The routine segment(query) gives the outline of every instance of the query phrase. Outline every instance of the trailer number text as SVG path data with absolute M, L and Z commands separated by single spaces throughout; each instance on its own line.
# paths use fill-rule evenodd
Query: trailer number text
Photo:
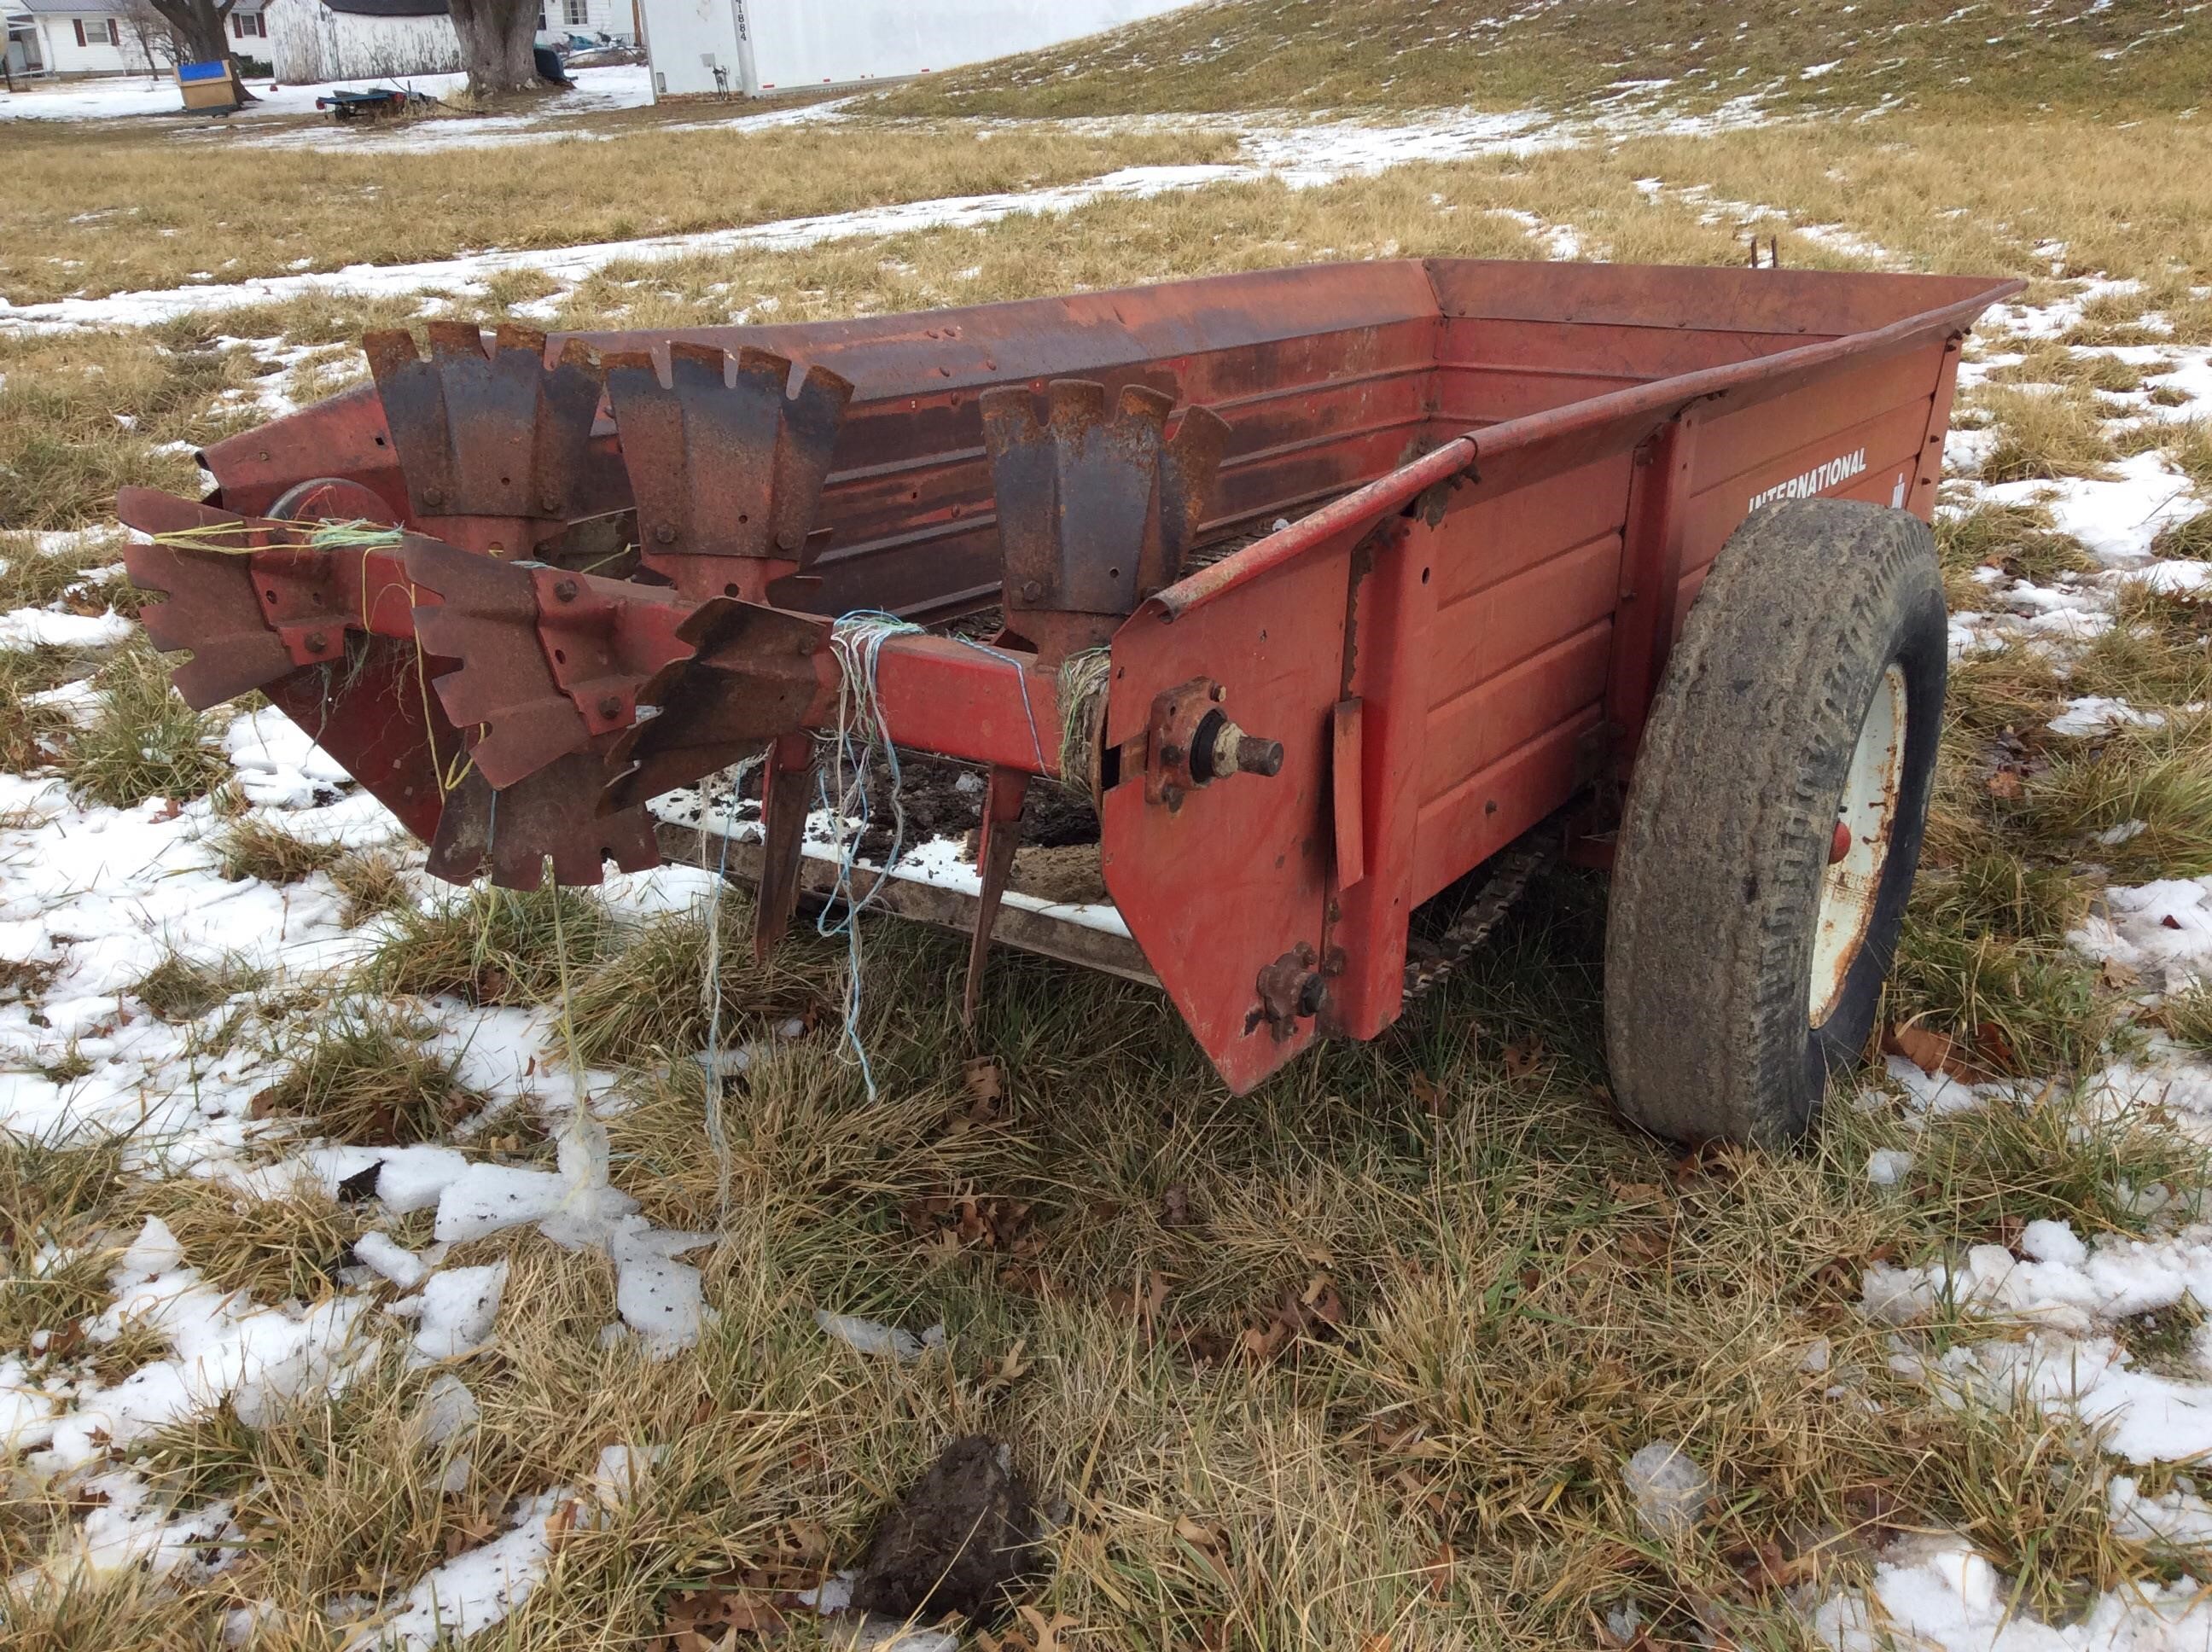
M 1828 460 L 1805 472 L 1753 495 L 1747 508 L 1753 511 L 1768 502 L 1811 497 L 1866 471 L 1868 465 L 1864 448 Z

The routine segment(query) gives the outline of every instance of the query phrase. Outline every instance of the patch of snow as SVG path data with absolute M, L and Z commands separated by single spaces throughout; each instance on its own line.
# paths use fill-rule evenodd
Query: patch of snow
M 1680 1445 L 1670 1441 L 1651 1441 L 1629 1457 L 1621 1472 L 1634 1505 L 1638 1521 L 1648 1535 L 1664 1543 L 1683 1540 L 1692 1534 L 1715 1489 L 1710 1475 Z
M 865 1317 L 840 1315 L 817 1308 L 813 1315 L 817 1324 L 828 1335 L 870 1357 L 889 1356 L 904 1364 L 919 1359 L 931 1348 L 942 1345 L 945 1333 L 941 1325 L 933 1326 L 918 1337 L 902 1328 L 887 1326 Z
M 2160 727 L 2167 720 L 2162 713 L 2136 708 L 2124 700 L 2103 696 L 2081 696 L 2068 701 L 2064 710 L 2045 724 L 2053 733 L 2078 738 L 2106 734 L 2122 727 Z
M 2138 1583 L 2098 1598 L 2080 1619 L 2063 1625 L 2047 1625 L 2017 1609 L 1991 1564 L 1960 1539 L 1931 1537 L 1901 1540 L 1879 1562 L 1871 1589 L 1843 1593 L 1821 1604 L 1813 1613 L 1813 1632 L 1838 1652 L 1884 1652 L 1904 1645 L 1938 1652 L 2201 1652 L 2212 1642 L 2212 1598 L 2188 1579 L 2172 1584 Z
M 0 612 L 0 648 L 26 649 L 46 647 L 63 648 L 91 648 L 112 647 L 127 639 L 136 629 L 135 623 L 112 611 L 96 616 L 82 616 L 52 608 L 27 608 Z
M 426 1279 L 420 1295 L 415 1347 L 416 1358 L 423 1364 L 465 1357 L 489 1345 L 509 1269 L 505 1260 L 484 1266 L 444 1270 Z
M 2110 885 L 2102 891 L 2103 913 L 2092 914 L 2068 935 L 2069 943 L 2094 959 L 2112 960 L 2135 972 L 2142 989 L 2164 994 L 2212 981 L 2212 874 L 2191 879 L 2163 879 L 2141 885 Z
M 407 1652 L 430 1652 L 433 1648 L 457 1643 L 497 1624 L 524 1604 L 546 1576 L 555 1552 L 550 1523 L 564 1505 L 573 1503 L 574 1493 L 556 1490 L 524 1499 L 514 1513 L 509 1531 L 485 1545 L 455 1556 L 425 1575 L 409 1592 L 399 1611 L 362 1643 Z
M 1911 1152 L 1896 1149 L 1879 1149 L 1869 1154 L 1865 1170 L 1868 1181 L 1878 1187 L 1893 1187 L 1903 1180 L 1913 1165 L 1914 1157 Z

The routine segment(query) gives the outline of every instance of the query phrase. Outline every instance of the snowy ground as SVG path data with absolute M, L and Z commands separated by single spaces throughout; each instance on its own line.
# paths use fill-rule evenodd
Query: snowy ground
M 434 1242 L 415 1251 L 372 1234 L 324 1301 L 256 1302 L 208 1287 L 158 1219 L 130 1236 L 112 1273 L 113 1303 L 86 1327 L 95 1344 L 137 1324 L 159 1329 L 172 1351 L 113 1384 L 39 1358 L 41 1349 L 0 1350 L 0 1439 L 27 1473 L 96 1491 L 69 1567 L 204 1576 L 237 1553 L 228 1506 L 165 1507 L 117 1455 L 162 1423 L 227 1403 L 246 1421 L 291 1397 L 341 1388 L 370 1348 L 405 1345 L 422 1362 L 451 1363 L 438 1426 L 460 1430 L 474 1413 L 467 1361 L 493 1337 L 505 1268 L 445 1266 L 447 1246 L 526 1223 L 558 1245 L 603 1248 L 621 1277 L 621 1320 L 605 1331 L 672 1357 L 698 1340 L 708 1314 L 686 1255 L 708 1236 L 653 1229 L 609 1182 L 603 1108 L 613 1075 L 571 1075 L 551 1056 L 546 1012 L 434 1002 L 434 1041 L 491 1105 L 533 1108 L 561 1138 L 556 1169 L 507 1164 L 459 1131 L 453 1144 L 380 1150 L 301 1140 L 252 1114 L 276 1057 L 250 1039 L 212 1057 L 134 999 L 133 984 L 163 955 L 250 963 L 278 985 L 329 983 L 375 944 L 381 920 L 349 930 L 325 873 L 284 887 L 222 877 L 209 841 L 221 824 L 208 801 L 114 810 L 82 803 L 49 776 L 0 776 L 0 957 L 52 967 L 41 1005 L 0 1004 L 0 1127 L 22 1134 L 125 1133 L 138 1172 L 212 1178 L 267 1196 L 295 1182 L 331 1193 L 366 1174 L 391 1215 L 434 1211 Z M 2136 1464 L 2179 1463 L 2212 1451 L 2212 1327 L 2197 1336 L 2185 1375 L 2139 1370 L 2113 1337 L 2118 1321 L 2190 1299 L 2212 1304 L 2212 1230 L 2197 1187 L 2143 1190 L 2162 1212 L 2148 1239 L 2113 1240 L 2037 1222 L 2017 1245 L 1876 1266 L 1865 1277 L 1863 1312 L 1899 1329 L 1896 1362 L 1936 1393 L 1966 1400 L 2025 1393 L 2053 1412 L 2106 1429 L 2104 1449 Z M 1141 194 L 1269 173 L 1304 185 L 1419 159 L 1553 141 L 1526 119 L 1484 118 L 1418 126 L 1251 130 L 1236 164 L 1129 173 L 1038 193 L 941 201 L 690 237 L 345 271 L 331 276 L 35 306 L 0 312 L 7 325 L 117 326 L 310 289 L 385 293 L 464 287 L 499 268 L 529 266 L 569 282 L 611 261 L 744 245 L 778 246 L 1065 208 L 1107 192 Z M 2113 623 L 2113 603 L 2130 584 L 2192 590 L 2212 581 L 2212 566 L 2155 556 L 2158 528 L 2206 502 L 2155 452 L 2125 460 L 2110 480 L 1982 486 L 1971 474 L 1985 442 L 1961 432 L 1946 510 L 1990 501 L 2040 502 L 2097 557 L 2097 571 L 2042 586 L 1987 569 L 1981 606 L 1953 619 L 1956 655 L 2023 638 L 2057 660 Z M 1815 1631 L 1839 1649 L 1882 1646 L 1893 1634 L 1947 1649 L 2212 1648 L 2212 1606 L 2193 1582 L 2102 1598 L 2077 1622 L 2049 1626 L 2015 1610 L 1990 1563 L 1955 1538 L 1931 1533 L 1887 1552 L 1873 1588 L 1812 1604 Z M 549 1528 L 619 1503 L 628 1461 L 616 1445 L 592 1486 L 550 1486 L 509 1509 L 506 1530 L 428 1573 L 367 1632 L 380 1643 L 415 1647 L 491 1626 L 526 1596 L 552 1563 Z M 416 870 L 420 899 L 439 901 L 393 823 L 296 729 L 270 711 L 234 719 L 222 744 L 252 809 L 309 841 L 389 846 Z M 2112 890 L 2075 944 L 2136 973 L 2145 1004 L 2212 977 L 2212 877 Z M 2212 1141 L 2212 1069 L 2160 1038 L 2115 1055 L 2090 1086 L 2111 1109 L 2137 1109 Z M 2152 1498 L 2115 1481 L 2114 1529 L 2212 1543 L 2212 1503 L 2187 1485 Z M 1967 1086 L 1891 1058 L 1888 1078 L 1928 1118 L 2034 1093 L 2038 1086 Z M 689 909 L 708 885 L 702 872 L 671 868 L 611 882 L 608 902 L 629 914 Z M 16 118 L 149 112 L 168 89 L 41 90 Z M 0 641 L 109 641 L 124 628 L 56 608 L 0 615 Z M 1930 1359 L 1905 1333 L 1939 1304 L 1965 1306 L 1987 1329 Z M 2076 739 L 2170 711 L 2081 698 L 2052 729 Z M 2047 307 L 1992 317 L 1992 326 L 2027 337 L 2059 332 L 2096 287 L 2087 282 Z M 2170 382 L 2212 392 L 2212 349 L 2165 346 L 2106 352 L 2173 366 Z M 2184 416 L 2135 395 L 2113 416 L 2121 422 Z M 1911 1156 L 1893 1151 L 1867 1168 L 1877 1184 L 1898 1181 Z M 262 1014 L 253 993 L 202 1017 Z M 1969 366 L 1968 382 L 2018 357 L 1990 354 Z M 631 70 L 608 70 L 600 96 L 620 98 Z
M 441 100 L 465 89 L 466 76 L 457 73 L 290 85 L 255 79 L 246 83 L 258 100 L 230 116 L 216 118 L 183 111 L 177 86 L 170 80 L 127 76 L 34 82 L 14 94 L 0 95 L 0 118 L 73 121 L 175 117 L 179 128 L 231 127 L 274 118 L 316 114 L 315 100 L 335 90 L 397 87 Z M 583 112 L 640 106 L 653 102 L 650 73 L 643 65 L 615 65 L 575 70 L 576 91 L 549 99 L 530 116 L 467 122 L 471 127 L 507 131 Z

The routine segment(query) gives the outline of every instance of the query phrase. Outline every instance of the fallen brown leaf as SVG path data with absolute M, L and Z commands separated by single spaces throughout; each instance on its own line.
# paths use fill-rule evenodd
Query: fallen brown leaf
M 1974 1047 L 1976 1054 L 1984 1066 L 2003 1072 L 2018 1072 L 2020 1068 L 2018 1056 L 2001 1025 L 1992 1021 L 1982 1021 L 1975 1028 Z
M 1117 1316 L 1133 1319 L 1149 1333 L 1156 1326 L 1159 1315 L 1170 1293 L 1170 1281 L 1165 1273 L 1153 1269 L 1147 1277 L 1141 1298 L 1127 1287 L 1115 1287 L 1107 1293 L 1108 1306 Z
M 1988 1075 L 1961 1054 L 1955 1042 L 1948 1036 L 1913 1023 L 1892 1023 L 1885 1029 L 1881 1045 L 1885 1053 L 1905 1057 L 1930 1077 L 1942 1073 L 1965 1083 L 1976 1082 Z
M 1018 1613 L 1033 1636 L 1033 1652 L 1072 1652 L 1060 1637 L 1066 1631 L 1079 1626 L 1077 1619 L 1057 1612 L 1048 1619 L 1036 1607 L 1027 1605 L 1018 1607 Z
M 963 1062 L 963 1077 L 972 1097 L 978 1102 L 995 1103 L 1003 1095 L 1003 1081 L 1001 1071 L 996 1060 L 988 1057 L 975 1057 Z

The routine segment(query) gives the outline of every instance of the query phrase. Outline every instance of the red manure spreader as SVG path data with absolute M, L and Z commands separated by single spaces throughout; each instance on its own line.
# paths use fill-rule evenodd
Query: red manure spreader
M 364 340 L 374 382 L 210 447 L 205 501 L 127 491 L 132 579 L 167 597 L 143 621 L 195 706 L 259 689 L 428 843 L 433 872 L 526 888 L 655 864 L 672 818 L 732 838 L 733 866 L 758 883 L 756 946 L 773 944 L 804 893 L 830 890 L 971 933 L 969 1005 L 991 938 L 1159 983 L 1229 1086 L 1247 1090 L 1323 1036 L 1373 1038 L 1475 943 L 1548 847 L 1611 866 L 1607 1027 L 1616 1098 L 1638 1122 L 1678 1139 L 1780 1139 L 1812 1121 L 1830 1068 L 1864 1046 L 1917 861 L 1945 689 L 1946 616 L 1929 526 L 1964 331 L 2018 282 L 1927 276 L 1434 260 L 1334 264 L 832 324 L 557 336 L 449 322 Z M 819 779 L 862 738 L 913 774 L 951 770 L 973 846 L 869 847 Z M 1098 887 L 1024 889 L 1024 834 L 1047 816 Z M 759 800 L 736 806 L 717 775 L 756 757 Z

